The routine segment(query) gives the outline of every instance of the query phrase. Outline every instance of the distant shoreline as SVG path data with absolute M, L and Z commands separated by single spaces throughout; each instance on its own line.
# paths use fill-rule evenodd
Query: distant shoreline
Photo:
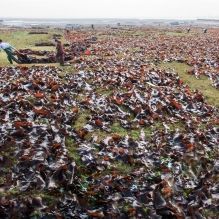
M 205 24 L 207 25 L 212 23 L 213 24 L 218 24 L 219 22 L 215 22 L 211 20 L 209 22 L 205 19 L 183 19 L 185 20 L 179 19 L 138 19 L 132 18 L 134 19 L 128 18 L 130 19 L 120 18 L 71 18 L 67 19 L 61 18 L 6 18 L 1 20 L 0 24 L 6 27 L 15 27 L 13 28 L 26 27 L 43 26 L 69 28 L 76 26 L 81 26 L 88 27 L 92 25 L 97 26 L 119 25 L 124 26 L 124 25 L 129 26 L 135 26 L 158 25 L 171 25 L 171 23 L 177 22 L 178 24 L 183 25 Z

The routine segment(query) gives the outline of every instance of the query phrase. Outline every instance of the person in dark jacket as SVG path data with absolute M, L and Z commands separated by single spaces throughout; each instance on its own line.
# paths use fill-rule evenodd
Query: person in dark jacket
M 64 64 L 64 51 L 63 46 L 61 42 L 62 41 L 60 41 L 57 39 L 55 39 L 56 44 L 56 48 L 57 52 L 56 55 L 56 59 L 60 64 L 62 67 Z
M 6 52 L 8 60 L 9 60 L 10 64 L 13 64 L 13 61 L 17 62 L 15 63 L 20 63 L 20 62 L 17 58 L 16 59 L 14 55 L 19 54 L 20 54 L 18 50 L 16 48 L 12 46 L 8 43 L 4 42 L 0 39 L 0 50 L 2 49 Z M 16 51 L 17 51 L 17 53 L 13 52 Z

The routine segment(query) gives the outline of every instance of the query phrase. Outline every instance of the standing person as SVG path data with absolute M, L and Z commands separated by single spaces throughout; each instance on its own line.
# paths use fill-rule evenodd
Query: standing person
M 12 60 L 16 62 L 16 63 L 20 63 L 20 61 L 16 58 L 13 56 L 16 55 L 13 50 L 17 51 L 17 54 L 20 54 L 18 50 L 14 47 L 12 46 L 8 43 L 3 42 L 0 38 L 0 49 L 2 49 L 6 52 L 8 60 L 9 60 L 10 64 L 13 64 Z
M 56 56 L 56 60 L 61 64 L 59 65 L 64 66 L 64 51 L 63 46 L 61 42 L 62 41 L 60 41 L 57 39 L 55 39 L 56 45 L 56 49 L 57 51 Z

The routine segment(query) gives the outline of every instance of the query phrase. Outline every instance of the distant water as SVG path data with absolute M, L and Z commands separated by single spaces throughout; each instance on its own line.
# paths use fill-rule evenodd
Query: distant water
M 76 24 L 76 22 L 78 23 L 78 21 L 72 20 L 54 19 L 13 19 L 7 18 L 9 19 L 3 19 L 3 23 L 4 25 L 15 26 L 35 26 L 33 25 L 39 26 L 43 25 L 54 26 L 66 26 L 68 24 Z M 82 22 L 80 22 L 79 20 L 80 23 L 84 23 Z
M 3 24 L 9 26 L 37 26 L 45 25 L 50 26 L 65 27 L 66 25 L 71 26 L 76 25 L 89 26 L 93 24 L 94 25 L 100 26 L 115 25 L 119 23 L 122 25 L 134 25 L 151 24 L 155 22 L 162 22 L 166 23 L 171 22 L 176 20 L 156 19 L 123 19 L 117 18 L 119 19 L 113 18 L 106 18 L 100 19 L 102 18 L 90 19 L 87 18 L 83 19 L 56 19 L 52 19 L 32 18 L 33 19 L 21 18 L 18 19 L 14 18 L 6 18 L 4 19 L 3 20 Z

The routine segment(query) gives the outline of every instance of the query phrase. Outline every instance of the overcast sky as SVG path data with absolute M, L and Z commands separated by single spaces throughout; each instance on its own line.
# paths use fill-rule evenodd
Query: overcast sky
M 198 18 L 202 17 L 207 18 L 219 18 L 219 0 L 0 0 L 1 8 L 0 19 L 13 17 L 14 18 L 170 18 L 185 19 Z

